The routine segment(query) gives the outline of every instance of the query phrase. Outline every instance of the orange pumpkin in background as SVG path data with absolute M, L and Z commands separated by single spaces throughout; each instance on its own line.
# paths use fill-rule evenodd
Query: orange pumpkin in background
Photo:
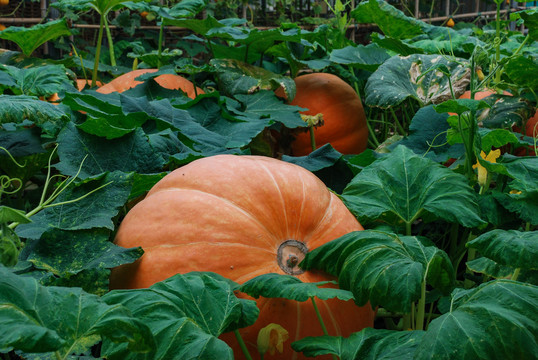
M 288 104 L 308 108 L 303 113 L 307 115 L 314 115 L 322 113 L 324 124 L 314 128 L 316 147 L 329 143 L 338 151 L 344 154 L 358 154 L 366 149 L 368 141 L 368 130 L 366 116 L 360 98 L 352 87 L 336 75 L 325 73 L 313 73 L 295 77 L 296 91 L 296 97 Z M 296 138 L 291 145 L 292 155 L 297 156 L 308 155 L 312 150 L 309 131 L 298 133 Z M 277 96 L 285 98 L 284 90 L 280 87 L 276 92 Z
M 98 89 L 97 92 L 105 94 L 116 92 L 123 92 L 132 88 L 142 83 L 142 81 L 135 81 L 136 78 L 146 73 L 150 73 L 158 71 L 158 69 L 138 69 L 119 76 Z M 186 93 L 189 98 L 194 99 L 197 94 L 204 94 L 204 91 L 200 88 L 196 86 L 196 94 L 194 84 L 190 81 L 181 76 L 173 74 L 164 74 L 156 77 L 155 80 L 159 85 L 167 89 L 174 90 L 181 90 Z
M 123 265 L 112 270 L 110 281 L 111 288 L 146 288 L 175 274 L 196 271 L 212 271 L 240 283 L 259 275 L 270 273 L 293 274 L 306 283 L 335 279 L 321 272 L 303 271 L 296 264 L 291 267 L 285 260 L 294 256 L 300 262 L 306 252 L 352 231 L 364 229 L 338 198 L 314 175 L 302 167 L 272 158 L 259 156 L 220 155 L 197 160 L 170 173 L 155 185 L 144 199 L 130 210 L 120 225 L 115 241 L 117 245 L 127 248 L 141 246 L 146 253 L 134 263 Z M 294 341 L 309 336 L 321 336 L 323 333 L 310 301 L 301 303 L 290 300 L 259 298 L 260 316 L 255 324 L 240 331 L 251 354 L 257 354 L 256 340 L 259 330 L 271 323 L 278 323 L 289 332 L 289 340 L 284 343 L 283 354 L 266 354 L 265 359 L 305 359 L 302 355 L 294 352 L 289 345 Z M 352 302 L 333 299 L 326 301 L 316 300 L 330 335 L 348 336 L 352 333 L 373 325 L 374 312 L 369 305 L 358 307 Z M 227 333 L 220 337 L 231 346 L 237 359 L 244 358 L 233 333 Z

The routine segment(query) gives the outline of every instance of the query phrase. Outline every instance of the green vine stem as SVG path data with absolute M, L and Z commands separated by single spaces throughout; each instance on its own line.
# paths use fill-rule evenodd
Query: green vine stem
M 114 44 L 111 32 L 108 21 L 105 16 L 104 21 L 107 38 L 108 43 L 109 47 L 110 62 L 112 66 L 116 66 L 116 61 L 114 51 Z
M 521 268 L 516 268 L 514 272 L 511 277 L 511 280 L 516 281 L 517 281 L 517 279 L 519 275 Z
M 91 86 L 92 88 L 96 87 L 98 69 L 99 65 L 100 54 L 101 50 L 103 34 L 104 22 L 104 18 L 102 15 L 100 19 L 100 24 L 96 48 L 96 52 L 94 62 L 94 66 L 92 76 L 92 82 Z
M 234 329 L 234 334 L 244 355 L 247 360 L 252 360 L 252 358 L 241 335 L 238 329 Z
M 495 63 L 497 64 L 499 63 L 501 58 L 500 49 L 500 12 L 502 1 L 503 0 L 495 0 L 497 6 L 496 9 L 496 32 L 495 41 L 494 39 L 496 53 L 495 56 Z M 496 83 L 500 83 L 501 79 L 501 71 L 496 72 Z
M 310 139 L 311 143 L 312 151 L 315 151 L 317 149 L 314 130 L 314 125 L 310 125 L 309 128 Z
M 320 322 L 321 327 L 324 334 L 324 335 L 329 336 L 329 334 L 322 318 L 318 307 L 315 301 L 315 297 L 313 296 L 310 297 L 310 298 L 317 317 L 319 322 Z M 332 355 L 333 360 L 338 358 L 334 355 Z
M 52 204 L 53 201 L 66 189 L 73 183 L 80 173 L 85 160 L 88 155 L 83 159 L 76 174 L 70 178 L 67 178 L 63 180 L 48 198 L 46 198 L 46 194 L 52 179 L 60 177 L 60 175 L 51 176 L 51 163 L 53 155 L 57 147 L 52 151 L 48 161 L 48 167 L 46 179 L 39 203 L 35 208 L 26 214 L 27 217 L 31 217 L 43 209 L 73 203 L 81 200 L 112 183 L 113 182 L 109 182 L 100 186 L 77 198 Z M 18 222 L 14 222 L 7 226 L 12 230 L 20 224 Z
M 467 258 L 467 262 L 474 260 L 476 257 L 476 249 L 472 248 L 470 248 L 468 249 Z M 471 288 L 474 282 L 471 280 L 466 278 L 464 281 L 464 288 L 467 289 Z M 467 274 L 472 274 L 472 270 L 468 269 L 466 271 Z
M 425 311 L 426 299 L 426 279 L 424 279 L 421 285 L 421 296 L 418 303 L 417 308 L 416 317 L 415 330 L 423 330 L 424 328 Z M 426 270 L 426 275 L 428 271 L 428 267 Z
M 162 65 L 161 60 L 162 49 L 163 47 L 164 31 L 164 18 L 161 18 L 161 22 L 159 31 L 158 46 L 158 67 L 159 69 Z

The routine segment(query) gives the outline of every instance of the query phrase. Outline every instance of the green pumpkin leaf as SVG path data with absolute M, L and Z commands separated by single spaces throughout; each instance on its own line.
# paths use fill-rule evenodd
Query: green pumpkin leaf
M 449 72 L 455 97 L 459 96 L 465 91 L 469 81 L 470 69 L 462 64 L 465 62 L 462 58 L 457 61 L 450 61 L 440 55 L 426 55 L 416 54 L 405 57 L 394 56 L 383 63 L 368 79 L 365 89 L 366 96 L 365 103 L 372 106 L 387 108 L 398 105 L 406 99 L 411 98 L 415 99 L 423 106 L 433 103 L 437 104 L 452 98 L 448 78 L 438 69 L 445 66 Z
M 2 205 L 0 205 L 0 224 L 11 222 L 26 223 L 28 223 L 32 221 L 29 217 L 26 216 L 25 212 L 12 208 Z
M 84 94 L 78 92 L 66 93 L 63 103 L 68 106 L 74 111 L 84 111 L 87 115 L 86 121 L 77 126 L 89 134 L 104 137 L 108 140 L 121 137 L 135 130 L 147 121 L 148 115 L 142 109 L 138 108 L 143 100 L 138 99 L 136 104 L 135 99 L 122 94 L 106 95 L 96 93 L 92 94 Z M 124 110 L 131 102 L 135 102 L 137 108 L 130 112 Z
M 354 360 L 358 359 L 369 360 L 387 360 L 397 358 L 403 360 L 412 360 L 415 351 L 424 333 L 423 331 L 393 331 L 382 329 L 367 328 L 359 332 L 353 333 L 348 338 L 332 336 L 308 337 L 292 343 L 292 348 L 298 352 L 302 352 L 304 356 L 311 357 L 332 354 L 337 356 L 342 360 Z
M 191 319 L 187 317 L 178 317 L 173 319 L 167 318 L 160 320 L 158 326 L 155 321 L 149 324 L 153 327 L 153 335 L 157 344 L 157 348 L 150 352 L 144 354 L 134 353 L 123 347 L 111 344 L 107 341 L 104 342 L 102 355 L 111 360 L 182 360 L 187 359 L 222 360 L 233 360 L 234 358 L 232 349 L 226 343 L 214 336 L 206 333 Z
M 89 294 L 77 288 L 46 287 L 39 285 L 35 279 L 15 275 L 0 265 L 0 320 L 2 324 L 0 328 L 0 352 L 6 352 L 14 349 L 29 353 L 45 353 L 41 357 L 46 359 L 65 358 L 71 354 L 89 351 L 90 347 L 105 338 L 116 343 L 128 343 L 127 347 L 132 351 L 148 351 L 154 346 L 152 337 L 147 326 L 137 319 L 133 318 L 128 310 L 120 305 L 107 305 L 98 296 Z
M 451 158 L 459 158 L 464 152 L 463 145 L 459 144 L 451 145 L 447 143 L 447 132 L 450 128 L 447 119 L 448 115 L 444 113 L 437 113 L 431 104 L 426 107 L 419 109 L 411 121 L 409 128 L 409 135 L 399 143 L 406 146 L 418 155 L 422 155 L 431 159 L 436 162 L 445 162 Z
M 29 262 L 37 269 L 46 270 L 59 277 L 67 277 L 78 274 L 83 271 L 95 269 L 109 269 L 124 264 L 133 262 L 141 256 L 143 252 L 141 248 L 126 249 L 115 245 L 109 240 L 110 236 L 110 232 L 102 230 L 82 231 L 65 231 L 53 229 L 45 232 L 37 242 L 33 245 L 26 259 Z
M 267 298 L 284 298 L 301 302 L 308 301 L 311 297 L 316 297 L 322 300 L 337 298 L 345 301 L 353 299 L 353 294 L 348 291 L 336 288 L 332 288 L 322 287 L 330 283 L 326 281 L 315 283 L 305 283 L 296 277 L 291 275 L 282 275 L 274 273 L 260 275 L 249 280 L 242 285 L 238 290 L 256 298 L 260 296 Z
M 422 49 L 414 46 L 402 40 L 386 36 L 383 36 L 375 32 L 370 35 L 373 43 L 374 43 L 385 49 L 392 51 L 399 55 L 404 56 L 415 54 L 420 54 L 425 52 Z
M 362 45 L 354 46 L 348 46 L 344 48 L 333 50 L 330 54 L 330 61 L 338 64 L 349 65 L 361 69 L 373 72 L 384 62 L 391 56 L 386 51 L 374 43 L 366 46 Z
M 415 36 L 423 33 L 423 29 L 424 23 L 414 18 L 406 16 L 403 12 L 397 9 L 386 1 L 378 0 L 363 1 L 349 14 L 359 23 L 371 24 L 375 23 L 385 35 L 397 39 L 409 39 Z
M 415 359 L 430 359 L 434 357 L 438 359 L 477 359 L 481 358 L 494 360 L 517 359 L 526 360 L 534 359 L 538 351 L 536 336 L 538 329 L 538 315 L 535 310 L 535 305 L 538 301 L 538 286 L 506 280 L 496 280 L 481 285 L 476 289 L 455 291 L 452 295 L 449 312 L 433 320 L 429 325 L 415 354 Z
M 54 20 L 43 24 L 38 24 L 28 28 L 24 27 L 15 27 L 11 26 L 0 32 L 0 38 L 3 39 L 15 42 L 21 49 L 24 55 L 29 56 L 40 46 L 46 42 L 53 40 L 61 36 L 66 36 L 71 34 L 71 33 L 67 24 L 67 19 L 63 18 L 63 19 Z
M 465 263 L 468 269 L 474 272 L 480 273 L 497 279 L 510 277 L 514 272 L 515 268 L 508 266 L 501 265 L 494 261 L 486 257 L 481 257 Z
M 407 236 L 401 236 L 373 230 L 366 230 L 350 233 L 317 248 L 308 253 L 300 266 L 306 269 L 319 269 L 338 276 L 339 286 L 352 292 L 358 305 L 362 306 L 368 302 L 374 307 L 379 305 L 391 311 L 402 312 L 410 312 L 412 303 L 421 297 L 421 287 L 424 281 L 436 289 L 446 292 L 451 290 L 455 280 L 452 265 L 447 255 L 427 239 Z
M 499 191 L 495 191 L 492 193 L 496 200 L 500 202 L 507 210 L 517 213 L 523 220 L 532 224 L 538 224 L 538 183 L 536 179 L 538 176 L 538 158 L 534 156 L 524 157 L 517 157 L 504 154 L 501 164 L 497 164 L 502 168 L 491 170 L 509 176 L 514 179 L 508 183 L 508 189 L 511 193 L 503 193 Z
M 0 265 L 3 265 L 7 267 L 12 267 L 17 264 L 21 248 L 24 246 L 20 239 L 14 231 L 5 223 L 0 223 Z
M 40 237 L 42 233 L 52 228 L 64 230 L 81 230 L 99 228 L 114 229 L 114 224 L 112 220 L 126 202 L 131 191 L 132 183 L 131 175 L 120 172 L 114 172 L 76 184 L 70 185 L 52 204 L 64 203 L 64 204 L 46 208 L 32 217 L 32 223 L 20 225 L 17 229 L 18 236 L 36 239 Z M 90 192 L 104 185 L 104 187 L 86 196 Z M 65 203 L 79 198 L 82 199 L 70 203 Z
M 286 155 L 282 156 L 282 160 L 288 162 L 301 166 L 312 172 L 319 171 L 333 166 L 342 158 L 342 154 L 337 151 L 329 144 L 326 144 L 311 153 L 305 156 L 298 157 L 294 157 Z
M 49 137 L 55 137 L 69 119 L 67 115 L 60 107 L 44 101 L 41 101 L 34 97 L 23 95 L 0 95 L 0 124 L 13 123 L 18 124 L 28 120 L 39 126 Z
M 511 14 L 511 20 L 518 19 L 523 19 L 526 28 L 528 28 L 528 34 L 532 40 L 538 40 L 538 11 L 534 8 L 530 8 Z
M 493 94 L 483 99 L 486 102 L 492 107 L 490 109 L 486 109 L 477 113 L 477 119 L 479 124 L 487 128 L 502 128 L 511 130 L 513 125 L 522 126 L 523 123 L 534 114 L 534 109 L 527 100 L 523 98 L 506 95 Z
M 203 19 L 174 19 L 164 18 L 163 21 L 164 25 L 169 25 L 188 28 L 195 33 L 204 37 L 206 37 L 211 30 L 217 28 L 226 26 L 225 24 L 216 19 L 213 16 L 209 15 Z
M 118 139 L 106 140 L 79 130 L 70 122 L 58 136 L 58 154 L 61 160 L 56 166 L 63 174 L 73 176 L 77 173 L 84 158 L 89 155 L 83 164 L 81 171 L 78 176 L 83 179 L 109 172 L 119 171 L 124 172 L 135 172 L 146 174 L 161 172 L 163 161 L 151 148 L 144 133 L 140 128 Z
M 158 346 L 154 351 L 141 357 L 129 354 L 125 348 L 105 343 L 104 352 L 112 359 L 178 359 L 192 358 L 215 359 L 233 359 L 231 349 L 217 338 L 221 333 L 236 329 L 240 326 L 250 325 L 256 320 L 259 311 L 254 301 L 237 298 L 233 292 L 238 285 L 216 273 L 194 273 L 178 274 L 147 289 L 129 290 L 113 290 L 102 298 L 109 304 L 123 304 L 130 309 L 133 315 L 145 322 L 154 334 Z M 183 332 L 182 327 L 186 317 L 190 319 L 191 325 Z M 182 330 L 176 334 L 178 328 Z M 190 354 L 187 358 L 185 354 Z
M 538 58 L 536 54 L 533 56 L 528 56 L 520 55 L 513 58 L 503 67 L 506 73 L 514 83 L 522 87 L 533 89 L 538 88 L 538 81 L 535 76 L 529 76 L 529 74 L 534 73 L 538 73 Z M 537 25 L 538 23 L 538 12 L 536 12 L 537 16 Z
M 243 114 L 239 108 L 234 107 L 232 111 L 237 114 L 239 119 L 243 118 L 240 115 L 262 119 L 269 119 L 275 122 L 279 122 L 289 129 L 300 127 L 305 127 L 305 123 L 298 112 L 303 109 L 297 106 L 283 104 L 280 99 L 277 98 L 272 91 L 262 91 L 255 94 L 249 95 L 236 95 L 235 98 L 241 102 L 246 109 Z
M 361 220 L 373 220 L 380 219 L 392 224 L 406 223 L 409 227 L 414 220 L 421 218 L 432 219 L 445 219 L 451 222 L 456 222 L 464 226 L 473 227 L 483 223 L 479 216 L 475 193 L 472 189 L 463 175 L 455 173 L 439 164 L 415 154 L 404 146 L 397 146 L 394 151 L 383 158 L 376 161 L 361 171 L 343 191 L 342 198 L 350 210 Z
M 482 255 L 502 265 L 510 266 L 518 268 L 534 269 L 538 269 L 537 265 L 535 260 L 538 258 L 538 231 L 522 232 L 514 230 L 505 230 L 497 229 L 488 232 L 469 242 L 465 246 L 477 249 Z
M 489 153 L 493 148 L 499 148 L 507 144 L 518 144 L 519 140 L 515 133 L 508 130 L 502 129 L 492 129 L 494 130 L 486 129 L 478 129 L 481 136 L 481 148 L 485 153 Z
M 445 101 L 438 105 L 434 105 L 434 109 L 439 113 L 448 113 L 452 112 L 460 115 L 468 111 L 474 113 L 478 110 L 491 107 L 485 102 L 471 99 L 451 99 L 446 101 Z
M 190 318 L 207 333 L 217 337 L 235 324 L 241 321 L 251 324 L 256 320 L 257 312 L 256 317 L 247 319 L 240 319 L 245 312 L 243 308 L 251 308 L 256 307 L 255 301 L 240 299 L 235 296 L 233 292 L 239 285 L 215 273 L 205 272 L 192 272 L 185 274 L 177 274 L 146 289 L 126 290 L 113 290 L 102 298 L 109 304 L 125 304 L 134 314 L 144 315 L 150 323 L 152 314 L 147 309 L 160 313 L 163 319 L 173 319 L 186 316 Z
M 287 98 L 291 100 L 295 97 L 295 82 L 289 77 L 277 74 L 259 67 L 254 66 L 243 62 L 231 59 L 211 59 L 210 64 L 216 68 L 218 80 L 224 92 L 229 95 L 244 94 L 252 94 L 261 90 L 269 90 L 273 91 L 280 87 L 284 88 Z
M 18 94 L 34 96 L 48 96 L 64 90 L 66 86 L 71 86 L 75 90 L 63 66 L 53 65 L 35 66 L 27 68 L 19 68 L 7 65 L 0 65 L 0 73 L 4 73 L 9 75 L 13 81 L 13 85 L 5 84 L 10 88 L 14 94 Z M 3 83 L 0 77 L 0 86 Z

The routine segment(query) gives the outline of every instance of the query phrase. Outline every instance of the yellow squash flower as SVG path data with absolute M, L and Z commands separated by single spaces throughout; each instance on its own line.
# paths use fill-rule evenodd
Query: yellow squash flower
M 259 353 L 263 356 L 268 350 L 273 356 L 277 350 L 281 354 L 283 351 L 283 343 L 289 338 L 288 331 L 278 324 L 272 323 L 265 327 L 260 330 L 258 334 L 257 343 Z
M 478 182 L 481 187 L 485 186 L 487 182 L 487 177 L 488 173 L 486 168 L 482 166 L 478 160 L 477 159 L 477 164 L 473 165 L 473 169 L 478 167 Z M 495 150 L 491 151 L 486 156 L 485 152 L 481 150 L 481 155 L 482 159 L 491 163 L 496 163 L 497 158 L 500 157 L 501 153 L 500 149 Z

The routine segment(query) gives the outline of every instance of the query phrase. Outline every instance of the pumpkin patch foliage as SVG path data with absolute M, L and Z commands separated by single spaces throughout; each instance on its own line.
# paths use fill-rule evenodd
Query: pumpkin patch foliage
M 532 360 L 538 354 L 536 305 L 538 301 L 538 191 L 536 67 L 538 55 L 536 8 L 508 11 L 504 0 L 490 2 L 499 12 L 492 18 L 479 17 L 471 25 L 452 15 L 443 22 L 418 20 L 388 1 L 366 0 L 355 4 L 329 1 L 326 16 L 307 17 L 288 9 L 295 21 L 281 21 L 275 27 L 256 27 L 248 17 L 258 13 L 257 2 L 244 2 L 244 17 L 230 17 L 231 1 L 184 0 L 180 1 L 58 0 L 51 7 L 60 18 L 37 25 L 0 29 L 0 40 L 15 50 L 0 50 L 0 359 L 148 359 L 261 359 L 503 359 Z M 357 29 L 368 29 L 368 36 L 358 40 Z

